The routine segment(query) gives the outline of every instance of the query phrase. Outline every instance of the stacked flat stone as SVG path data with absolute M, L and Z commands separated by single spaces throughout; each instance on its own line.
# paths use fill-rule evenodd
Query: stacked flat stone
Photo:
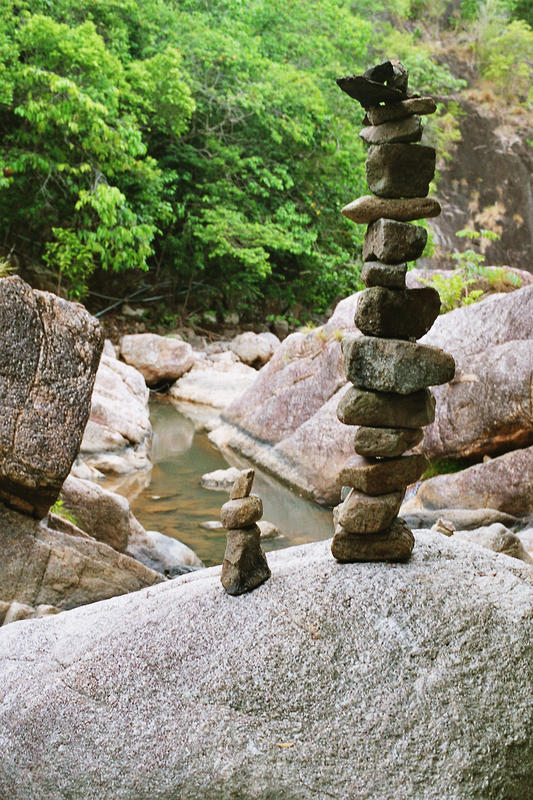
M 227 543 L 221 573 L 221 582 L 227 594 L 236 595 L 251 591 L 267 580 L 271 574 L 265 555 L 260 545 L 260 529 L 256 523 L 261 519 L 263 511 L 261 498 L 255 495 L 250 495 L 255 474 L 253 469 L 241 470 L 240 476 L 236 479 L 230 492 L 230 500 L 221 507 L 221 522 L 227 530 Z
M 372 193 L 347 205 L 341 212 L 355 222 L 368 224 L 363 251 L 365 263 L 361 277 L 368 288 L 360 294 L 354 322 L 363 335 L 346 336 L 342 343 L 347 378 L 352 384 L 340 402 L 336 413 L 341 422 L 358 427 L 354 437 L 355 454 L 342 467 L 337 482 L 350 490 L 343 502 L 334 509 L 335 534 L 332 543 L 333 557 L 342 562 L 373 560 L 397 561 L 408 558 L 414 546 L 414 536 L 404 521 L 397 516 L 408 485 L 419 479 L 427 464 L 424 454 L 409 452 L 423 439 L 422 427 L 434 421 L 435 401 L 427 387 L 451 381 L 456 368 L 452 357 L 440 349 L 415 342 L 429 330 L 440 311 L 440 297 L 434 288 L 407 289 L 405 285 L 406 263 L 421 256 L 427 237 L 426 230 L 409 222 L 441 213 L 438 201 L 427 197 L 435 166 L 435 149 L 419 144 L 422 133 L 420 114 L 431 114 L 437 109 L 432 98 L 407 96 L 407 71 L 398 61 L 388 61 L 358 76 L 337 80 L 340 87 L 366 108 L 365 126 L 360 135 L 370 145 L 366 164 L 367 182 Z

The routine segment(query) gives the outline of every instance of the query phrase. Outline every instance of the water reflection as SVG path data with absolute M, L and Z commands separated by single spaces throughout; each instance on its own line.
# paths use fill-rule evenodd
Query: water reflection
M 212 446 L 205 434 L 194 433 L 194 425 L 171 405 L 156 399 L 151 405 L 151 418 L 153 429 L 153 467 L 150 485 L 143 490 L 132 504 L 132 509 L 144 527 L 179 539 L 193 548 L 206 565 L 221 563 L 225 546 L 225 531 L 219 529 L 206 530 L 201 524 L 209 520 L 218 520 L 221 505 L 227 498 L 227 493 L 208 490 L 200 486 L 200 478 L 204 473 L 229 467 L 221 453 Z M 331 513 L 290 491 L 268 475 L 257 471 L 253 490 L 263 498 L 264 518 L 283 530 L 283 537 L 264 542 L 265 551 L 330 537 L 332 532 Z M 232 456 L 230 461 L 237 466 L 250 465 Z

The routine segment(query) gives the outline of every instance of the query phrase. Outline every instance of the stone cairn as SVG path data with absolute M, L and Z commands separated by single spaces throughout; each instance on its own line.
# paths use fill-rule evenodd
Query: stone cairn
M 429 287 L 410 289 L 405 288 L 406 262 L 419 258 L 426 244 L 427 231 L 408 222 L 440 214 L 439 202 L 426 196 L 434 174 L 436 154 L 434 148 L 418 144 L 423 131 L 419 114 L 432 114 L 437 108 L 432 98 L 407 94 L 408 73 L 399 61 L 387 61 L 361 75 L 338 79 L 338 86 L 365 107 L 366 115 L 360 136 L 370 145 L 366 165 L 367 181 L 372 195 L 361 197 L 341 210 L 353 222 L 368 224 L 364 242 L 362 279 L 368 288 L 360 294 L 354 321 L 361 334 L 346 336 L 342 343 L 347 379 L 353 384 L 340 401 L 336 415 L 345 424 L 359 426 L 354 437 L 355 456 L 350 457 L 339 473 L 338 484 L 351 489 L 342 503 L 334 509 L 335 534 L 332 543 L 332 554 L 340 562 L 383 560 L 394 561 L 408 558 L 414 546 L 413 534 L 398 514 L 407 486 L 419 479 L 428 464 L 424 455 L 408 452 L 423 439 L 422 427 L 435 420 L 435 400 L 427 387 L 451 381 L 455 371 L 454 359 L 442 350 L 415 342 L 429 330 L 441 310 L 438 291 Z
M 221 573 L 221 582 L 227 594 L 236 595 L 251 591 L 267 580 L 272 575 L 260 544 L 260 530 L 256 523 L 262 517 L 263 509 L 261 498 L 250 494 L 255 473 L 252 468 L 241 471 L 230 492 L 230 500 L 221 507 L 221 522 L 227 530 L 227 543 Z

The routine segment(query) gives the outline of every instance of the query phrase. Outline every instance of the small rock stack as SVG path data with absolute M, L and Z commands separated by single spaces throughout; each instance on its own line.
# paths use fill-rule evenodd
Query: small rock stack
M 343 465 L 337 482 L 351 491 L 342 503 L 334 509 L 335 533 L 332 544 L 332 553 L 338 561 L 383 560 L 395 561 L 409 558 L 415 539 L 405 522 L 397 517 L 407 486 L 418 479 L 426 467 L 425 455 L 407 452 L 422 440 L 422 427 L 434 421 L 435 401 L 427 387 L 448 382 L 454 377 L 454 359 L 442 350 L 415 342 L 429 330 L 440 311 L 440 297 L 434 288 L 405 289 L 406 262 L 419 258 L 426 244 L 427 230 L 408 222 L 440 214 L 439 202 L 427 196 L 435 165 L 435 149 L 418 144 L 423 131 L 419 115 L 432 113 L 437 109 L 431 97 L 407 96 L 407 71 L 399 61 L 387 61 L 361 75 L 337 80 L 340 87 L 366 108 L 365 126 L 360 135 L 370 146 L 366 165 L 368 185 L 373 194 L 350 203 L 341 212 L 355 222 L 368 224 L 363 253 L 365 262 L 361 277 L 368 288 L 360 294 L 354 322 L 363 335 L 347 336 L 342 343 L 347 378 L 353 384 L 340 401 L 336 415 L 344 424 L 360 426 L 354 436 L 355 455 Z
M 261 498 L 250 494 L 255 473 L 253 469 L 242 470 L 240 475 L 235 481 L 230 492 L 230 500 L 221 507 L 221 522 L 227 530 L 227 543 L 221 573 L 221 582 L 227 594 L 238 595 L 253 590 L 267 580 L 271 574 L 265 555 L 260 545 L 260 530 L 256 523 L 262 518 L 263 508 Z

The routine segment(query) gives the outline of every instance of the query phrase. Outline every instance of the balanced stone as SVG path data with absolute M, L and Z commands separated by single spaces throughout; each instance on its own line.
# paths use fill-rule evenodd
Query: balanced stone
M 363 535 L 357 535 L 344 530 L 340 525 L 336 528 L 331 547 L 332 553 L 335 559 L 341 562 L 368 561 L 401 561 L 407 559 L 410 555 L 414 546 L 414 536 L 403 519 L 397 518 L 388 529 L 380 533 Z
M 344 338 L 341 345 L 345 361 L 346 376 L 356 387 L 369 390 L 398 393 L 403 395 L 415 392 L 425 387 L 449 382 L 455 375 L 455 363 L 453 357 L 439 348 L 401 340 L 349 335 Z
M 394 265 L 384 264 L 378 261 L 372 261 L 370 262 L 365 262 L 361 274 L 361 278 L 367 287 L 378 286 L 382 286 L 390 288 L 404 288 L 407 268 L 407 264 L 400 264 Z
M 416 446 L 423 438 L 423 428 L 390 428 L 368 427 L 358 427 L 354 437 L 354 449 L 358 454 L 368 457 L 384 457 L 391 458 L 396 457 Z
M 436 199 L 425 197 L 403 198 L 384 198 L 371 195 L 365 195 L 348 204 L 341 210 L 342 214 L 355 223 L 368 224 L 382 218 L 405 222 L 438 216 L 441 212 L 441 207 Z
M 230 492 L 230 500 L 245 498 L 249 496 L 252 486 L 255 474 L 254 469 L 241 470 L 240 476 L 235 480 Z
M 417 339 L 424 335 L 431 327 L 439 314 L 441 303 L 439 293 L 432 287 L 398 290 L 379 287 L 372 287 L 360 292 L 355 317 L 355 324 L 361 332 L 370 336 L 400 339 Z
M 405 494 L 404 490 L 397 491 L 377 496 L 369 495 L 352 489 L 343 503 L 336 507 L 333 514 L 335 525 L 339 524 L 347 531 L 358 534 L 367 534 L 379 532 L 390 525 L 398 513 Z
M 265 555 L 260 545 L 260 529 L 256 524 L 244 529 L 228 530 L 226 549 L 222 566 L 221 577 L 221 582 L 226 592 L 231 595 L 237 595 L 251 591 L 266 581 L 271 574 Z
M 416 97 L 385 105 L 377 105 L 366 109 L 366 115 L 369 123 L 376 126 L 389 122 L 401 119 L 416 114 L 426 115 L 433 114 L 436 110 L 436 104 L 432 97 Z
M 366 165 L 367 182 L 371 192 L 379 196 L 391 198 L 414 197 L 425 197 L 429 190 L 429 185 L 434 176 L 436 156 L 436 152 L 434 148 L 422 145 L 398 144 L 385 144 L 369 147 Z
M 370 495 L 380 495 L 401 490 L 418 480 L 427 467 L 428 462 L 424 454 L 412 454 L 393 459 L 375 460 L 370 460 L 358 455 L 350 457 L 342 467 L 337 478 L 337 483 L 342 486 L 348 486 Z
M 359 135 L 367 144 L 401 143 L 416 142 L 421 140 L 423 129 L 419 116 L 413 115 L 402 120 L 389 122 L 378 126 L 372 126 L 365 127 L 360 131 Z
M 231 499 L 222 506 L 220 516 L 222 524 L 226 529 L 239 529 L 246 528 L 252 525 L 261 518 L 263 512 L 262 499 L 254 494 L 240 499 Z
M 364 77 L 370 80 L 385 83 L 390 87 L 397 89 L 403 92 L 407 92 L 408 82 L 408 71 L 404 65 L 397 59 L 391 59 L 365 70 Z
M 379 82 L 371 80 L 362 75 L 337 78 L 336 82 L 340 89 L 359 102 L 365 109 L 369 107 L 377 105 L 382 102 L 391 102 L 400 101 L 406 98 L 405 92 L 395 88 L 387 86 Z
M 427 232 L 423 227 L 386 219 L 379 219 L 369 225 L 365 236 L 363 248 L 363 257 L 365 261 L 379 261 L 389 264 L 398 264 L 405 261 L 413 261 L 422 255 L 427 241 Z
M 432 423 L 435 418 L 435 400 L 430 391 L 426 389 L 407 395 L 399 395 L 392 393 L 367 391 L 351 386 L 343 396 L 337 407 L 337 417 L 343 424 L 390 428 L 399 428 L 416 429 Z

